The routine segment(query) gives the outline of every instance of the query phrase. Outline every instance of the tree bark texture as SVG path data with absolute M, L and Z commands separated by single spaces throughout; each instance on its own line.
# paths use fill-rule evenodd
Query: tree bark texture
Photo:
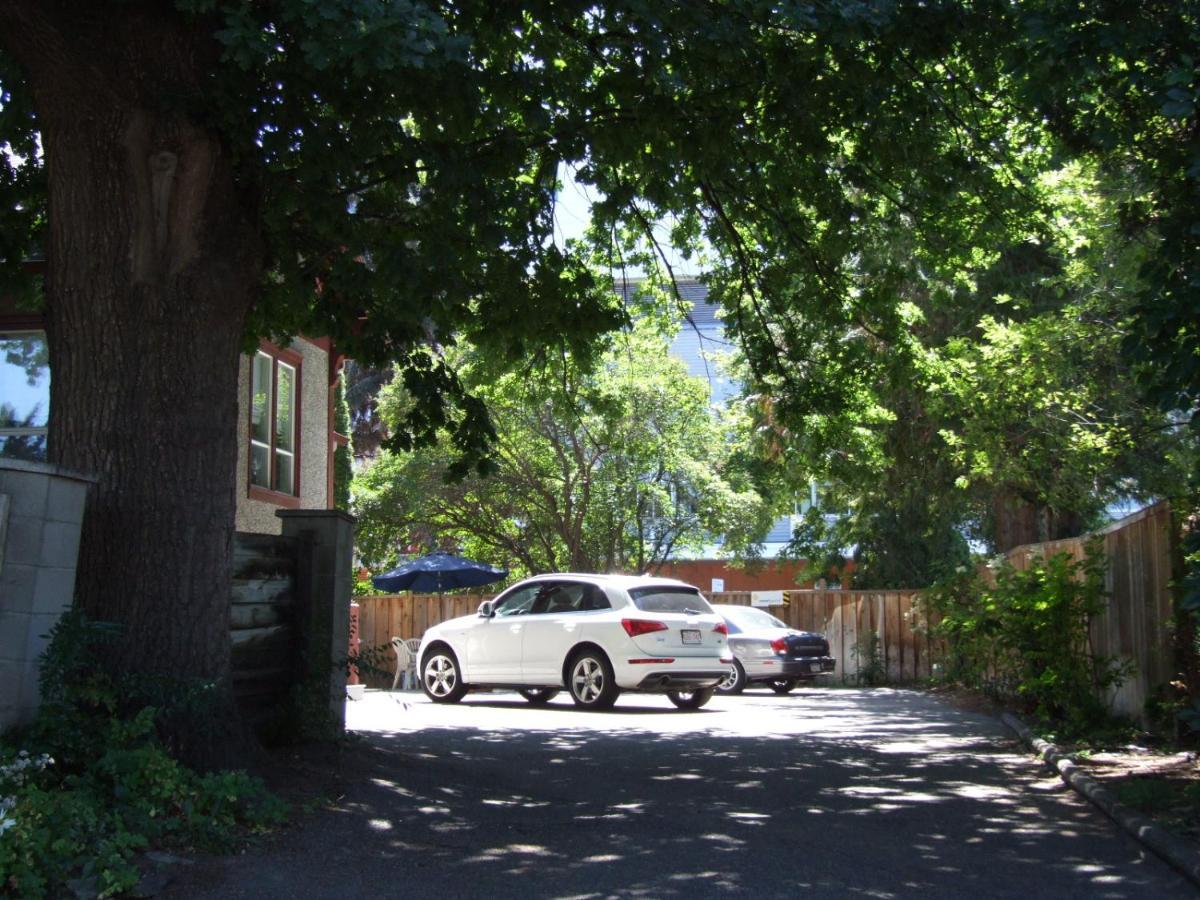
M 1079 514 L 1070 510 L 1061 510 L 1032 502 L 1015 491 L 997 491 L 993 497 L 991 509 L 993 547 L 997 553 L 1005 553 L 1019 546 L 1041 543 L 1075 537 L 1083 533 L 1085 529 L 1084 521 Z
M 235 490 L 238 358 L 244 323 L 259 279 L 262 254 L 252 196 L 239 189 L 227 145 L 200 120 L 205 76 L 220 58 L 210 36 L 179 18 L 169 4 L 125 4 L 2 2 L 5 47 L 24 65 L 34 94 L 49 180 L 46 313 L 52 379 L 49 448 L 51 461 L 100 478 L 86 512 L 77 576 L 76 599 L 91 617 L 126 626 L 113 660 L 126 671 L 214 680 L 229 687 L 229 618 Z

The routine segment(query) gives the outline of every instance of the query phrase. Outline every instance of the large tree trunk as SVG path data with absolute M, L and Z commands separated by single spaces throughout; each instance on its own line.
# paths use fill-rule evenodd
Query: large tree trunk
M 1000 490 L 995 493 L 991 509 L 993 546 L 996 552 L 1005 553 L 1018 546 L 1048 542 L 1078 536 L 1084 532 L 1085 526 L 1083 518 L 1076 512 L 1069 510 L 1062 510 L 1033 502 L 1013 490 Z
M 204 72 L 218 57 L 168 7 L 55 4 L 9 4 L 7 47 L 25 64 L 35 95 L 49 179 L 46 308 L 52 384 L 48 453 L 52 461 L 99 478 L 84 524 L 76 587 L 77 602 L 94 618 L 122 623 L 125 636 L 112 650 L 114 663 L 125 671 L 216 682 L 223 704 L 229 704 L 230 643 L 228 630 L 235 495 L 238 355 L 243 329 L 260 271 L 261 249 L 253 206 L 238 189 L 227 146 L 190 116 L 201 107 Z M 207 762 L 226 762 L 226 746 L 190 747 Z
M 1031 503 L 1014 492 L 1000 490 L 995 493 L 991 510 L 993 547 L 996 552 L 1004 553 L 1016 547 L 1040 542 L 1037 508 Z

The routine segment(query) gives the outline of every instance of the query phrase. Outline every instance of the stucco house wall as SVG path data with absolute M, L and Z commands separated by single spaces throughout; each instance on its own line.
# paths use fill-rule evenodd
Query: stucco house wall
M 287 348 L 301 355 L 299 410 L 299 509 L 325 509 L 331 506 L 329 492 L 331 387 L 329 353 L 316 343 L 301 338 L 293 341 Z M 250 417 L 249 413 L 251 357 L 245 354 L 239 362 L 238 396 L 238 446 L 236 531 L 280 535 L 282 522 L 275 514 L 283 505 L 250 497 L 249 485 Z

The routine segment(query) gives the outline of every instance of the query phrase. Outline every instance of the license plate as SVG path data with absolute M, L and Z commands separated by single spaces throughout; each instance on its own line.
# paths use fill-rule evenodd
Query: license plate
M 681 632 L 681 639 L 683 644 L 700 644 L 702 640 L 701 635 L 701 631 L 697 629 L 683 629 Z

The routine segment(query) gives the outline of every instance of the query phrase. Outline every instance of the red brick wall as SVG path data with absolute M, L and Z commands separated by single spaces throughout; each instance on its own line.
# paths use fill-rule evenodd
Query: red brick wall
M 693 584 L 705 592 L 711 591 L 713 578 L 724 579 L 724 591 L 785 590 L 812 586 L 811 582 L 799 583 L 795 580 L 804 567 L 804 562 L 768 560 L 744 569 L 733 568 L 724 560 L 683 560 L 665 564 L 654 574 L 677 579 Z

